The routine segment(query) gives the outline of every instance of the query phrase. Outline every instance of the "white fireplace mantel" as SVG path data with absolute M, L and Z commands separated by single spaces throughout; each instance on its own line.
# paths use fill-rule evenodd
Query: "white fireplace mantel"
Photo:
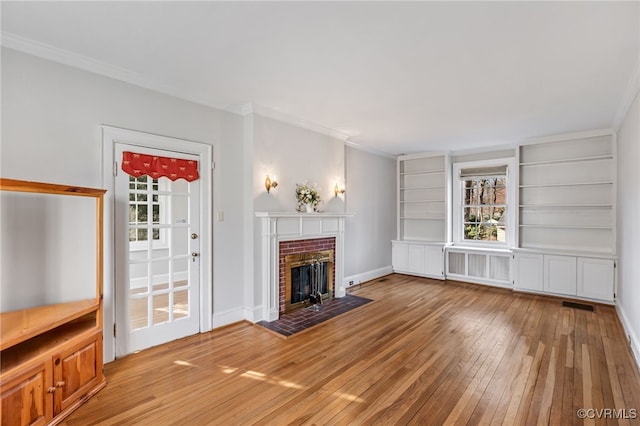
M 345 219 L 354 215 L 345 213 L 302 213 L 280 212 L 255 212 L 256 217 L 260 220 L 261 243 L 256 259 L 262 282 L 262 314 L 258 316 L 257 320 L 272 321 L 279 319 L 279 242 L 285 241 L 335 237 L 335 262 L 334 266 L 335 280 L 335 286 L 334 297 L 341 297 L 345 296 L 344 277 L 344 237 Z

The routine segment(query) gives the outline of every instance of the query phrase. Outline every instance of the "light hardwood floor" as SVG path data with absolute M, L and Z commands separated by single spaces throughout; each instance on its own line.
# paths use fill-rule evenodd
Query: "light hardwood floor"
M 375 281 L 351 292 L 376 301 L 285 340 L 246 322 L 204 334 L 193 336 L 119 359 L 105 366 L 108 386 L 64 421 L 66 425 L 115 424 L 191 425 L 298 424 L 408 424 L 429 425 L 452 424 L 583 424 L 576 414 L 579 408 L 640 410 L 640 376 L 613 308 L 597 304 L 595 313 L 562 307 L 560 299 L 529 295 L 477 285 L 393 275 L 383 282 Z M 617 420 L 596 419 L 585 424 L 618 424 Z M 619 424 L 639 424 L 639 420 L 624 419 Z

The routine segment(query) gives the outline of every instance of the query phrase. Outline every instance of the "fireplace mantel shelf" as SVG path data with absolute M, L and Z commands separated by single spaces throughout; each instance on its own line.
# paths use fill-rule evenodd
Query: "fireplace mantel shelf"
M 287 212 L 255 212 L 256 217 L 265 218 L 296 218 L 300 217 L 307 218 L 312 218 L 316 217 L 325 218 L 345 218 L 354 216 L 354 214 L 350 213 L 331 212 L 313 213 Z

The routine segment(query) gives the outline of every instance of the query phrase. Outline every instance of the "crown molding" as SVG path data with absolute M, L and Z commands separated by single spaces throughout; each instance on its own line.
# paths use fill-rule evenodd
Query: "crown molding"
M 604 129 L 600 129 L 578 132 L 538 137 L 526 139 L 518 145 L 526 145 L 542 143 L 564 141 L 564 140 L 581 139 L 615 134 L 615 131 L 611 128 Z
M 345 145 L 351 148 L 370 153 L 379 156 L 392 159 L 397 159 L 398 155 L 383 151 L 368 147 L 352 142 L 348 140 L 345 140 Z
M 184 100 L 239 115 L 245 116 L 251 114 L 256 114 L 302 128 L 340 140 L 354 148 L 390 158 L 396 158 L 392 154 L 365 147 L 348 141 L 350 135 L 343 132 L 260 105 L 251 102 L 238 105 L 222 105 L 218 100 L 204 96 L 199 92 L 195 92 L 184 90 L 158 80 L 153 80 L 139 73 L 44 43 L 3 31 L 0 34 L 0 45 L 4 47 L 103 76 Z
M 58 63 L 117 80 L 157 92 L 213 108 L 225 110 L 224 106 L 209 97 L 203 97 L 201 94 L 183 90 L 157 80 L 152 80 L 142 74 L 97 60 L 93 58 L 72 52 L 44 43 L 25 38 L 8 32 L 1 32 L 0 45 L 7 48 L 15 50 Z
M 634 66 L 617 111 L 613 123 L 613 128 L 617 130 L 624 120 L 635 98 L 640 90 L 640 58 Z
M 254 103 L 249 104 L 246 104 L 241 107 L 245 115 L 252 113 L 258 115 L 298 127 L 305 129 L 337 139 L 345 141 L 351 136 L 340 131 L 326 127 L 311 121 L 300 118 Z

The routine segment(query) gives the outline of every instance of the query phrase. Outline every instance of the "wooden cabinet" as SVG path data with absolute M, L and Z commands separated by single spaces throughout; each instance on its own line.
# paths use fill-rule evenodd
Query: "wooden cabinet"
M 76 345 L 65 347 L 61 352 L 54 355 L 53 360 L 53 385 L 56 389 L 54 396 L 54 416 L 67 409 L 87 395 L 103 381 L 102 372 L 102 333 L 95 333 L 87 338 L 79 341 Z
M 103 190 L 0 179 L 1 195 L 8 191 L 29 195 L 27 205 L 38 205 L 38 196 L 89 197 L 96 205 L 87 221 L 92 223 L 95 234 L 91 236 L 91 246 L 95 252 L 95 270 L 89 274 L 80 293 L 91 297 L 78 300 L 65 300 L 59 303 L 41 304 L 20 309 L 0 312 L 0 377 L 2 426 L 56 424 L 106 384 L 103 374 L 102 325 L 102 204 Z M 48 287 L 42 288 L 49 298 L 57 300 L 66 283 L 62 278 L 55 282 L 55 291 Z M 44 207 L 55 206 L 54 211 L 60 207 L 60 200 L 47 198 Z M 68 268 L 69 274 L 77 274 L 79 270 L 71 265 L 57 265 L 58 269 Z M 86 228 L 76 235 L 65 235 L 76 241 L 85 237 Z M 32 256 L 34 267 L 47 260 Z M 47 226 L 55 226 L 55 220 L 47 217 Z M 75 286 L 70 293 L 72 297 L 79 289 Z M 5 217 L 19 217 L 13 211 Z M 66 227 L 65 232 L 72 232 L 74 227 Z M 8 261 L 5 257 L 7 252 L 3 251 L 3 262 Z M 29 303 L 29 300 L 21 299 L 19 303 Z
M 47 360 L 21 372 L 13 377 L 3 381 L 1 398 L 2 400 L 1 425 L 46 425 L 53 417 L 53 397 L 51 360 Z

